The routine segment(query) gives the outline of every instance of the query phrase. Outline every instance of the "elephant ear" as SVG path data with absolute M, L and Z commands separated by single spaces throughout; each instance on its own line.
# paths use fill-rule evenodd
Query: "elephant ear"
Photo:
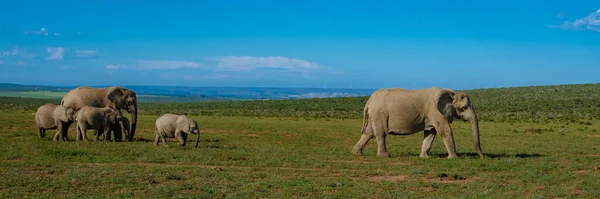
M 115 115 L 111 108 L 106 109 L 103 113 L 103 117 L 105 117 L 107 119 L 109 123 L 114 124 L 115 124 L 116 120 L 116 113 Z
M 109 99 L 112 103 L 111 102 L 113 108 L 117 108 L 121 106 L 122 106 L 122 102 L 124 97 L 124 93 L 121 88 L 117 87 L 111 87 L 108 91 L 106 95 L 107 99 Z
M 180 129 L 184 132 L 189 134 L 191 130 L 190 127 L 191 124 L 188 118 L 184 116 L 185 117 L 183 117 L 178 120 L 179 121 L 179 125 L 178 123 Z
M 55 118 L 60 120 L 64 122 L 66 122 L 68 121 L 67 112 L 67 108 L 63 106 L 57 106 L 54 112 L 54 116 Z
M 454 108 L 454 101 L 455 93 L 453 90 L 447 89 L 442 89 L 434 99 L 434 103 L 437 107 L 437 110 L 441 113 L 451 122 L 455 115 L 456 114 Z

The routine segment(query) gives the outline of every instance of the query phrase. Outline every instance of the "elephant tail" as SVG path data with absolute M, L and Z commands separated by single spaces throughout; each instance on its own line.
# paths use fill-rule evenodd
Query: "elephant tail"
M 367 120 L 368 114 L 368 107 L 366 104 L 363 111 L 363 119 L 362 123 L 361 134 L 364 134 L 366 127 L 368 124 L 368 118 Z

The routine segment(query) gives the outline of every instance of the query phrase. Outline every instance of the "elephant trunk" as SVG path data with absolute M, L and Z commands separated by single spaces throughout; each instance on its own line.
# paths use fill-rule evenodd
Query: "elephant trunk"
M 197 148 L 199 144 L 200 131 L 198 129 L 198 133 L 196 135 L 196 140 L 195 147 Z
M 119 122 L 121 131 L 118 133 L 121 135 L 122 132 L 124 135 L 125 131 L 126 133 L 125 128 L 123 121 L 122 120 Z M 116 135 L 115 138 L 116 140 Z M 122 136 L 118 136 L 121 137 L 122 137 Z M 127 141 L 127 138 L 126 139 Z
M 475 116 L 468 122 L 470 122 L 473 134 L 473 141 L 475 149 L 480 157 L 481 158 L 485 157 L 484 156 L 481 150 L 480 143 L 479 129 L 478 120 L 477 116 Z
M 131 120 L 132 118 L 131 126 L 131 130 L 130 130 L 128 139 L 129 141 L 133 141 L 134 136 L 136 129 L 137 122 L 138 110 L 137 104 L 134 104 L 131 113 Z

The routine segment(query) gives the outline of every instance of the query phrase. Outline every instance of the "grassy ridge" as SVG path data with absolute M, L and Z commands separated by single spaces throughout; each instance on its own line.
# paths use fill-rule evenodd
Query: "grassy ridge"
M 518 121 L 536 122 L 559 121 L 582 121 L 594 119 L 600 119 L 600 84 L 582 84 L 578 85 L 544 86 L 491 89 L 479 89 L 466 91 L 471 97 L 481 121 L 513 122 Z M 181 114 L 215 116 L 244 116 L 277 117 L 326 118 L 337 118 L 352 119 L 361 118 L 364 104 L 368 97 L 353 97 L 310 99 L 282 100 L 248 101 L 190 102 L 166 103 L 150 102 L 140 98 L 140 114 L 151 115 L 156 115 L 169 112 Z M 34 110 L 43 103 L 59 103 L 60 99 L 29 99 L 0 97 L 0 110 Z

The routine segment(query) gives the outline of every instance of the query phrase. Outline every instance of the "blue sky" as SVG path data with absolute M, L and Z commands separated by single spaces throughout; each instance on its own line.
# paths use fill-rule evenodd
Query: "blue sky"
M 493 1 L 427 1 L 411 2 L 389 1 L 233 1 L 221 0 L 188 2 L 178 1 L 101 1 L 6 1 L 0 8 L 0 82 L 51 85 L 157 85 L 180 86 L 234 86 L 372 88 L 390 87 L 421 88 L 435 86 L 461 89 L 549 84 L 597 83 L 600 78 L 600 1 L 515 0 Z

